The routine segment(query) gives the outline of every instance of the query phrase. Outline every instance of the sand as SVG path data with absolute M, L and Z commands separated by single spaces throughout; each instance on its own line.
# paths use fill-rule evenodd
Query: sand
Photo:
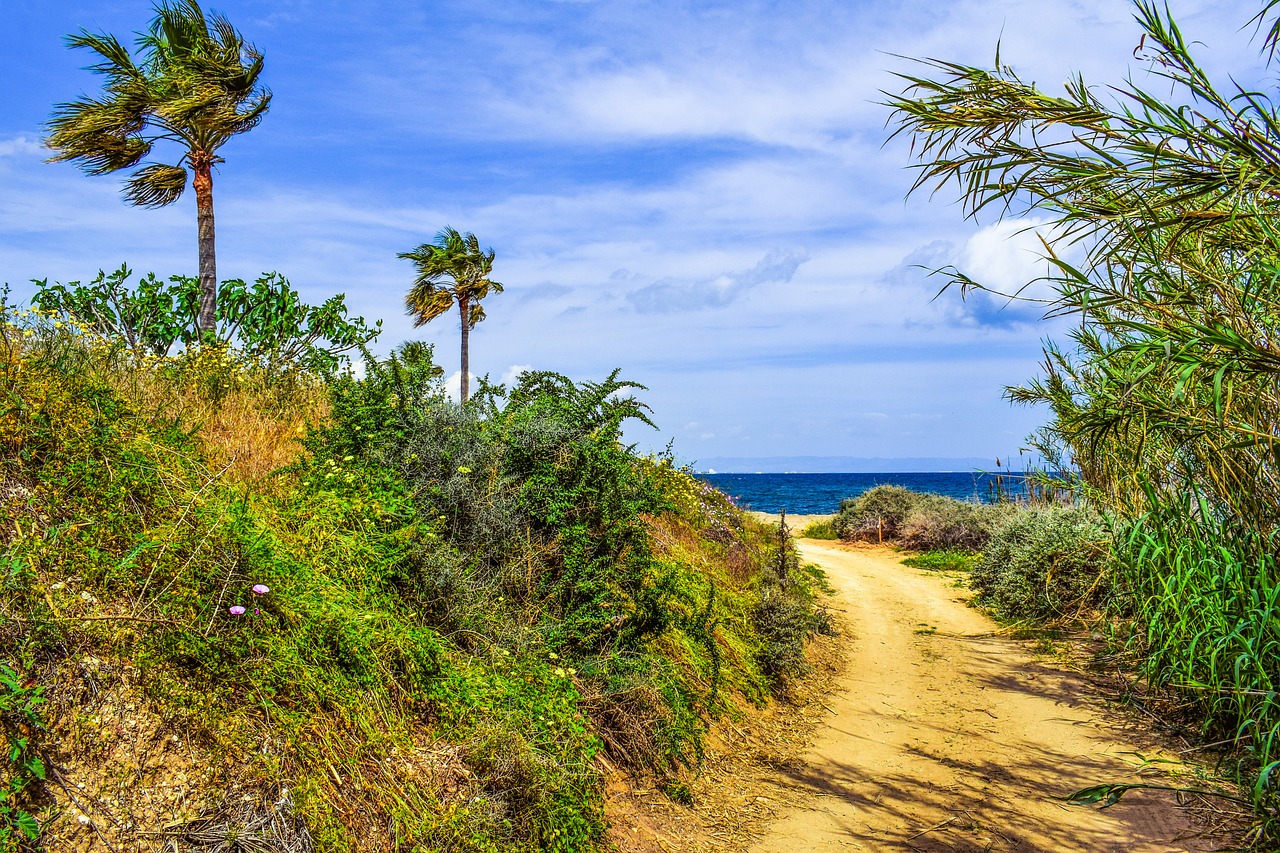
M 1144 853 L 1217 850 L 1217 846 L 1196 837 L 1190 817 L 1164 792 L 1135 792 L 1108 810 L 1066 804 L 1058 799 L 1090 785 L 1119 782 L 1170 783 L 1168 776 L 1138 776 L 1134 754 L 1150 748 L 1139 733 L 1119 729 L 1087 681 L 1030 654 L 1021 643 L 1003 637 L 990 619 L 965 604 L 966 593 L 947 577 L 903 566 L 894 551 L 804 540 L 799 543 L 804 560 L 822 565 L 837 591 L 834 602 L 849 643 L 847 665 L 826 702 L 829 713 L 802 756 L 776 778 L 792 804 L 750 849 L 754 853 L 818 853 L 822 851 L 1074 851 Z

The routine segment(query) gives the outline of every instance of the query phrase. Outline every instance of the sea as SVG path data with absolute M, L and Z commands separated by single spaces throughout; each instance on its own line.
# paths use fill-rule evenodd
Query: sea
M 795 514 L 826 514 L 837 512 L 841 500 L 856 497 L 877 485 L 893 485 L 919 492 L 937 494 L 961 500 L 984 502 L 993 499 L 997 475 L 983 472 L 940 472 L 929 473 L 700 473 L 696 476 L 723 492 L 740 508 L 771 513 L 784 511 Z M 1009 479 L 1020 480 L 1022 475 L 1016 472 L 1005 472 L 1003 485 L 1006 490 L 1017 491 L 1021 483 L 1011 484 Z

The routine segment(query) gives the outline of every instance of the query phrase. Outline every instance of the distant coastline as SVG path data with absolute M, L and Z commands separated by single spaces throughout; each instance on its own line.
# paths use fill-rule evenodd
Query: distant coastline
M 1003 471 L 1005 460 L 1002 456 L 998 467 L 996 457 L 896 457 L 892 458 L 837 456 L 777 456 L 773 457 L 712 457 L 695 461 L 692 466 L 698 473 L 719 474 L 742 473 L 859 473 L 872 474 L 895 473 L 967 473 L 984 472 L 993 473 Z M 1016 460 L 1020 469 L 1024 460 Z

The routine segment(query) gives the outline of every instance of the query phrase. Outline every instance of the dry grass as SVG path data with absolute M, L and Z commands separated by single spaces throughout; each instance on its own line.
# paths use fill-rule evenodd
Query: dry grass
M 162 839 L 161 853 L 288 853 L 312 853 L 315 848 L 311 837 L 303 823 L 294 817 L 294 805 L 289 791 L 285 788 L 277 798 L 244 796 L 237 801 L 225 801 L 211 812 L 193 820 L 170 825 L 157 835 Z
M 226 482 L 260 484 L 272 473 L 296 461 L 302 449 L 300 442 L 310 426 L 325 420 L 330 409 L 325 388 L 318 380 L 300 376 L 261 377 L 213 354 L 173 360 L 178 368 L 168 372 L 149 367 L 119 367 L 108 374 L 108 380 L 141 413 L 159 413 L 188 429 L 194 429 L 209 464 Z

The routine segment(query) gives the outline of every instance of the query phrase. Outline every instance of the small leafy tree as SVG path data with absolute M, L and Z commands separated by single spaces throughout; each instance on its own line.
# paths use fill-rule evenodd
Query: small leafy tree
M 102 96 L 58 104 L 48 124 L 47 145 L 55 152 L 52 161 L 75 161 L 90 175 L 101 175 L 136 167 L 151 155 L 156 142 L 175 142 L 182 152 L 178 163 L 149 163 L 136 169 L 125 185 L 125 199 L 137 206 L 158 207 L 176 202 L 186 187 L 189 168 L 197 207 L 200 290 L 196 326 L 202 333 L 212 331 L 216 322 L 217 283 L 213 199 L 213 167 L 223 161 L 217 151 L 234 136 L 256 127 L 267 111 L 272 94 L 258 82 L 264 58 L 221 14 L 206 15 L 196 0 L 158 3 L 150 29 L 137 38 L 137 59 L 113 36 L 83 32 L 68 38 L 69 47 L 90 49 L 101 60 L 88 68 L 106 78 Z
M 344 294 L 335 295 L 316 307 L 305 304 L 286 278 L 272 271 L 249 283 L 239 279 L 223 281 L 213 333 L 217 339 L 241 348 L 246 355 L 272 368 L 295 364 L 327 375 L 337 368 L 349 352 L 371 343 L 380 334 L 381 320 L 369 326 L 362 317 L 348 318 Z M 132 274 L 126 264 L 109 274 L 102 271 L 90 282 L 49 283 L 47 279 L 33 281 L 38 290 L 31 301 L 38 307 L 84 324 L 99 334 L 121 340 L 136 354 L 168 355 L 175 347 L 186 347 L 202 338 L 198 322 L 201 283 L 194 277 L 176 275 L 162 281 L 150 272 L 131 287 L 128 281 Z
M 458 305 L 461 324 L 461 374 L 460 397 L 463 402 L 467 402 L 469 389 L 469 333 L 474 326 L 485 318 L 484 308 L 479 303 L 491 291 L 502 292 L 504 286 L 489 278 L 495 255 L 492 249 L 481 251 L 477 238 L 471 233 L 463 235 L 451 227 L 447 227 L 438 234 L 435 242 L 422 244 L 412 251 L 398 254 L 400 258 L 413 261 L 417 275 L 405 301 L 408 313 L 416 318 L 415 327 L 422 325 Z
M 59 314 L 85 325 L 98 335 L 123 341 L 134 354 L 166 355 L 177 345 L 186 345 L 193 336 L 199 308 L 198 291 L 184 285 L 187 280 L 178 276 L 163 281 L 153 273 L 146 274 L 133 286 L 128 283 L 132 273 L 126 264 L 111 273 L 100 270 L 96 278 L 89 282 L 49 283 L 48 279 L 32 280 L 37 289 L 31 304 L 44 311 Z

